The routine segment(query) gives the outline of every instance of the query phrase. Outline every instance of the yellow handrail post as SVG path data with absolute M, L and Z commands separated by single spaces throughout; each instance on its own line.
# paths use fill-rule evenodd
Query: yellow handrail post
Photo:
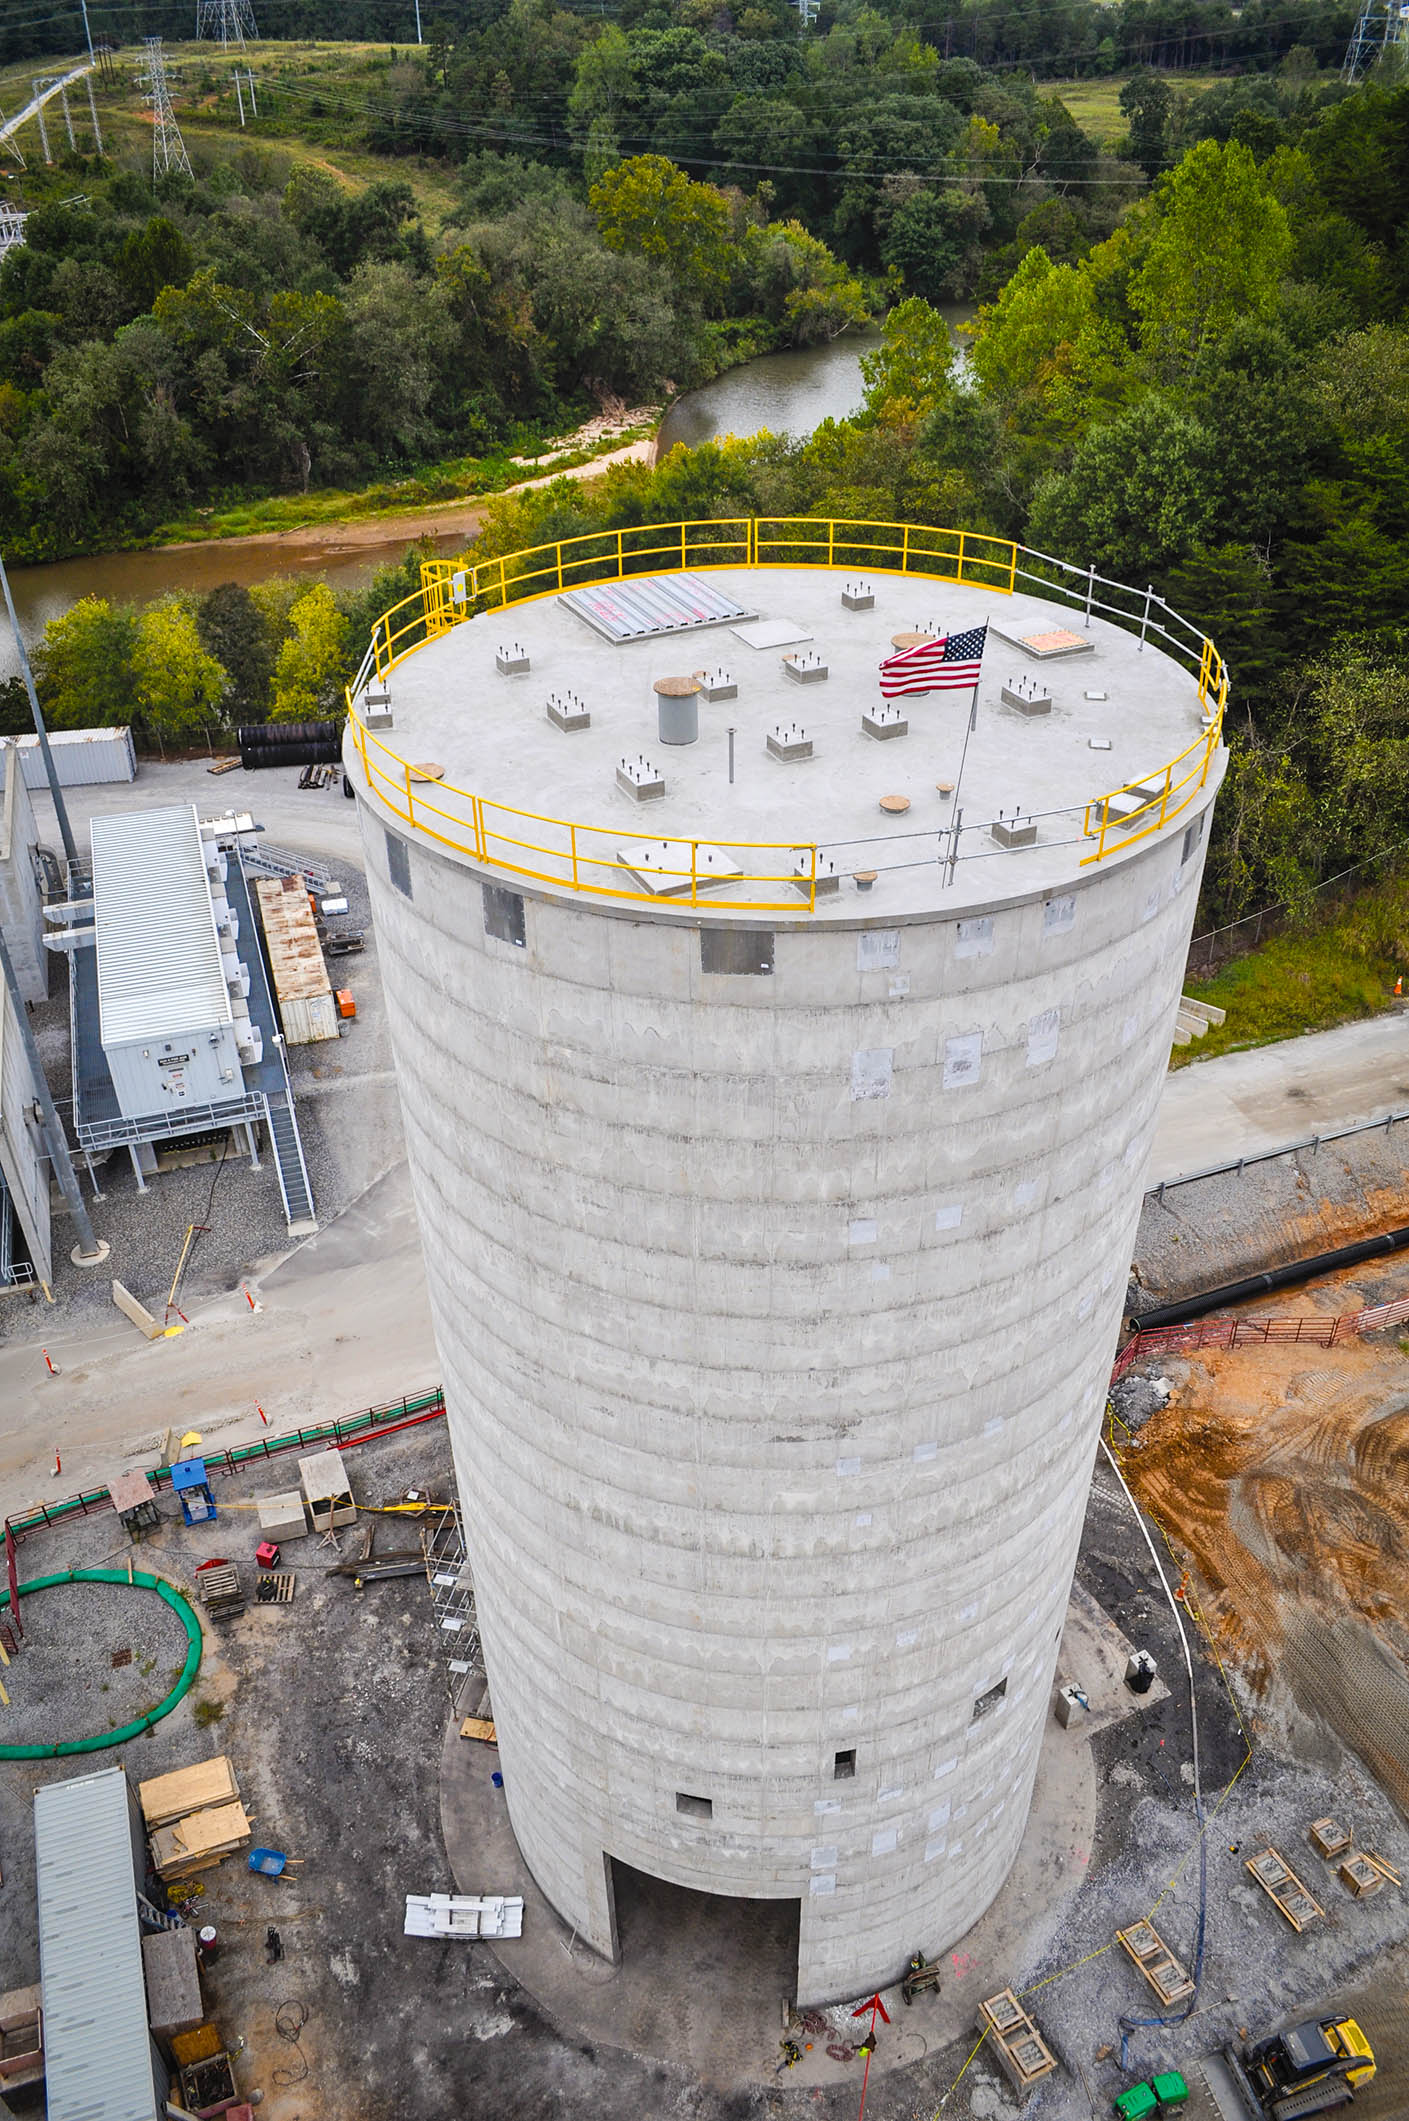
M 959 540 L 957 570 L 957 580 L 962 585 L 964 580 L 965 550 L 965 533 L 961 530 L 959 534 Z
M 617 529 L 616 538 L 617 578 L 620 579 L 624 578 L 624 553 L 623 530 Z
M 909 549 L 910 527 L 907 523 L 903 528 L 902 543 L 902 573 L 908 573 L 909 565 Z
M 1008 591 L 1012 595 L 1015 591 L 1016 565 L 1018 547 L 1016 541 L 1010 541 L 1010 567 Z
M 557 587 L 560 592 L 563 586 L 562 540 L 557 542 L 556 551 L 557 577 Z
M 411 768 L 409 761 L 403 761 L 403 768 L 406 799 L 406 810 L 405 814 L 408 822 L 414 823 L 414 802 L 412 793 Z
M 690 842 L 691 854 L 691 891 L 690 902 L 692 906 L 698 904 L 697 885 L 697 872 L 698 842 L 692 838 Z
M 573 889 L 580 889 L 579 877 L 577 843 L 577 828 L 574 822 L 569 824 Z
M 835 542 L 835 519 L 828 519 L 828 558 L 827 563 L 830 568 L 834 564 Z

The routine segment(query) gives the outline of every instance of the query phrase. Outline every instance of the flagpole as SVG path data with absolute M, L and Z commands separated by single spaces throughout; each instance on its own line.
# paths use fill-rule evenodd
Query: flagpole
M 962 826 L 962 810 L 958 807 L 969 740 L 976 726 L 978 699 L 978 683 L 974 687 L 969 720 L 966 729 L 960 764 L 954 790 L 955 815 L 952 827 L 946 888 L 952 886 L 957 859 L 959 834 Z

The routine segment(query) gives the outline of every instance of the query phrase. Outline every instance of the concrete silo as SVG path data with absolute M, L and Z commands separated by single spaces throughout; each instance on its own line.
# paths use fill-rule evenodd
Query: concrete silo
M 433 563 L 420 599 L 378 629 L 345 748 L 360 807 L 411 1162 L 510 1816 L 537 1883 L 583 1938 L 614 1951 L 613 1862 L 704 1892 L 800 1903 L 799 2001 L 858 1993 L 961 1937 L 995 1897 L 1023 1837 L 1218 779 L 1223 676 L 1215 651 L 1159 605 L 1080 576 L 1024 575 L 1027 555 L 991 540 L 812 524 L 655 529 L 466 571 Z M 955 636 L 989 623 L 980 689 L 902 696 L 885 718 L 876 673 L 897 637 Z

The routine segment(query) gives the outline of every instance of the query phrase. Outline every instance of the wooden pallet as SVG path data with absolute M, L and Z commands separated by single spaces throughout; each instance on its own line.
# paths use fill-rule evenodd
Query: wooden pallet
M 1324 1911 L 1275 1847 L 1270 1846 L 1258 1855 L 1245 1861 L 1246 1870 L 1262 1888 L 1295 1932 L 1300 1934 L 1311 1921 L 1324 1917 Z
M 1169 2006 L 1194 1993 L 1194 1984 L 1187 1972 L 1148 1920 L 1144 1920 L 1116 1932 L 1117 1939 L 1134 1962 L 1162 2005 Z
M 297 1577 L 290 1571 L 260 1573 L 257 1577 L 255 1588 L 255 1603 L 260 1605 L 279 1604 L 291 1602 L 295 1595 Z

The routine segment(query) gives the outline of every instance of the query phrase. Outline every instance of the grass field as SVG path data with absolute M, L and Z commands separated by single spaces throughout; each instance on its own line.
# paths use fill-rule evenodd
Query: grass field
M 240 68 L 252 67 L 263 109 L 258 120 L 249 115 L 242 130 L 232 65 L 209 43 L 167 43 L 164 52 L 176 116 L 187 150 L 196 166 L 223 161 L 252 145 L 293 165 L 311 163 L 355 189 L 381 178 L 399 178 L 412 184 L 428 233 L 438 235 L 455 201 L 454 176 L 444 165 L 415 158 L 378 156 L 318 134 L 357 135 L 365 102 L 384 84 L 389 47 L 364 43 L 259 41 L 248 46 Z M 93 76 L 105 150 L 120 163 L 149 168 L 152 135 L 139 50 L 126 49 L 117 55 L 111 79 Z M 33 75 L 62 73 L 79 58 L 28 61 L 0 70 L 0 109 L 11 114 L 29 99 Z M 18 137 L 29 171 L 12 174 L 4 195 L 33 197 L 56 188 L 44 171 L 37 125 L 32 120 Z M 79 82 L 69 96 L 79 153 L 92 152 L 86 89 Z M 55 155 L 68 145 L 58 99 L 45 108 L 50 146 Z M 62 193 L 74 189 L 70 174 L 57 187 Z
M 1130 75 L 1118 74 L 1100 80 L 1086 79 L 1043 83 L 1041 93 L 1057 97 L 1085 132 L 1103 146 L 1108 146 L 1128 132 L 1128 124 L 1119 107 L 1119 96 Z M 1201 92 L 1211 86 L 1218 77 L 1211 74 L 1177 73 L 1168 77 L 1174 91 Z
M 1391 877 L 1323 915 L 1311 928 L 1290 930 L 1231 963 L 1211 979 L 1186 985 L 1188 995 L 1226 1009 L 1227 1021 L 1187 1047 L 1174 1048 L 1170 1066 L 1179 1067 L 1226 1052 L 1258 1046 L 1377 1014 L 1390 1006 L 1395 979 L 1409 975 L 1409 877 Z

